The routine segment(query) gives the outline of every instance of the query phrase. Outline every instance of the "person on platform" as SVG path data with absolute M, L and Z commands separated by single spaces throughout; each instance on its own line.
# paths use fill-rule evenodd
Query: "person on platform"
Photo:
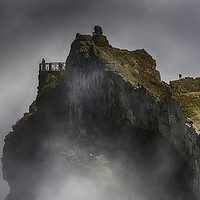
M 42 60 L 42 70 L 46 70 L 45 62 L 46 62 L 44 58 Z

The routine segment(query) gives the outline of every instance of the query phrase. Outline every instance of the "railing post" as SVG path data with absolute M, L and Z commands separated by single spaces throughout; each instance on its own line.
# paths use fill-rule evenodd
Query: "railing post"
M 42 63 L 42 71 L 45 71 L 45 63 Z
M 63 64 L 59 63 L 59 70 L 62 71 L 62 65 Z
M 52 71 L 52 63 L 49 63 L 49 71 Z

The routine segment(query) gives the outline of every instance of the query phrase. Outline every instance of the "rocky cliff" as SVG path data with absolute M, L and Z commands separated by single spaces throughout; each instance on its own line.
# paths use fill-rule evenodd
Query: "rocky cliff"
M 29 112 L 13 126 L 13 131 L 6 136 L 2 160 L 4 179 L 8 181 L 11 189 L 6 200 L 79 199 L 121 199 L 125 200 L 134 199 L 162 199 L 166 200 L 181 199 L 200 199 L 199 195 L 200 191 L 199 168 L 200 159 L 199 152 L 199 89 L 195 82 L 192 90 L 191 86 L 187 91 L 187 79 L 173 82 L 169 85 L 161 81 L 160 74 L 156 69 L 156 62 L 144 49 L 132 51 L 124 50 L 112 47 L 100 27 L 96 25 L 92 36 L 88 35 L 77 34 L 66 61 L 66 69 L 64 73 L 58 74 L 51 72 L 40 72 L 37 98 L 30 107 Z M 68 190 L 69 184 L 62 190 L 63 186 L 72 179 L 78 181 L 73 190 Z M 78 187 L 89 192 L 82 194 Z M 76 196 L 79 192 L 82 196 Z

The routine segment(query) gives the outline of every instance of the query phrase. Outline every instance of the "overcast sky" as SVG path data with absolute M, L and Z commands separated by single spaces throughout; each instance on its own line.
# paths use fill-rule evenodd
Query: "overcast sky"
M 38 70 L 38 64 L 44 56 L 47 61 L 65 61 L 69 51 L 71 42 L 73 41 L 77 32 L 88 34 L 92 33 L 94 25 L 101 25 L 112 46 L 131 50 L 145 48 L 157 61 L 157 69 L 161 72 L 162 80 L 167 81 L 177 79 L 180 72 L 185 76 L 191 76 L 195 77 L 199 75 L 200 43 L 200 0 L 93 0 L 0 0 L 0 91 L 1 95 L 0 102 L 0 150 L 2 150 L 4 136 L 11 130 L 11 125 L 15 123 L 24 113 L 28 111 L 28 107 L 35 98 L 36 93 Z M 6 193 L 8 188 L 1 178 L 0 183 L 0 200 Z

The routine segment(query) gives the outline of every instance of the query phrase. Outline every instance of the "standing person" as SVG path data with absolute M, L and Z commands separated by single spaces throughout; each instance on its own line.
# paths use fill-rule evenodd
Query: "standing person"
M 46 70 L 45 62 L 46 62 L 44 58 L 42 60 L 42 70 Z

